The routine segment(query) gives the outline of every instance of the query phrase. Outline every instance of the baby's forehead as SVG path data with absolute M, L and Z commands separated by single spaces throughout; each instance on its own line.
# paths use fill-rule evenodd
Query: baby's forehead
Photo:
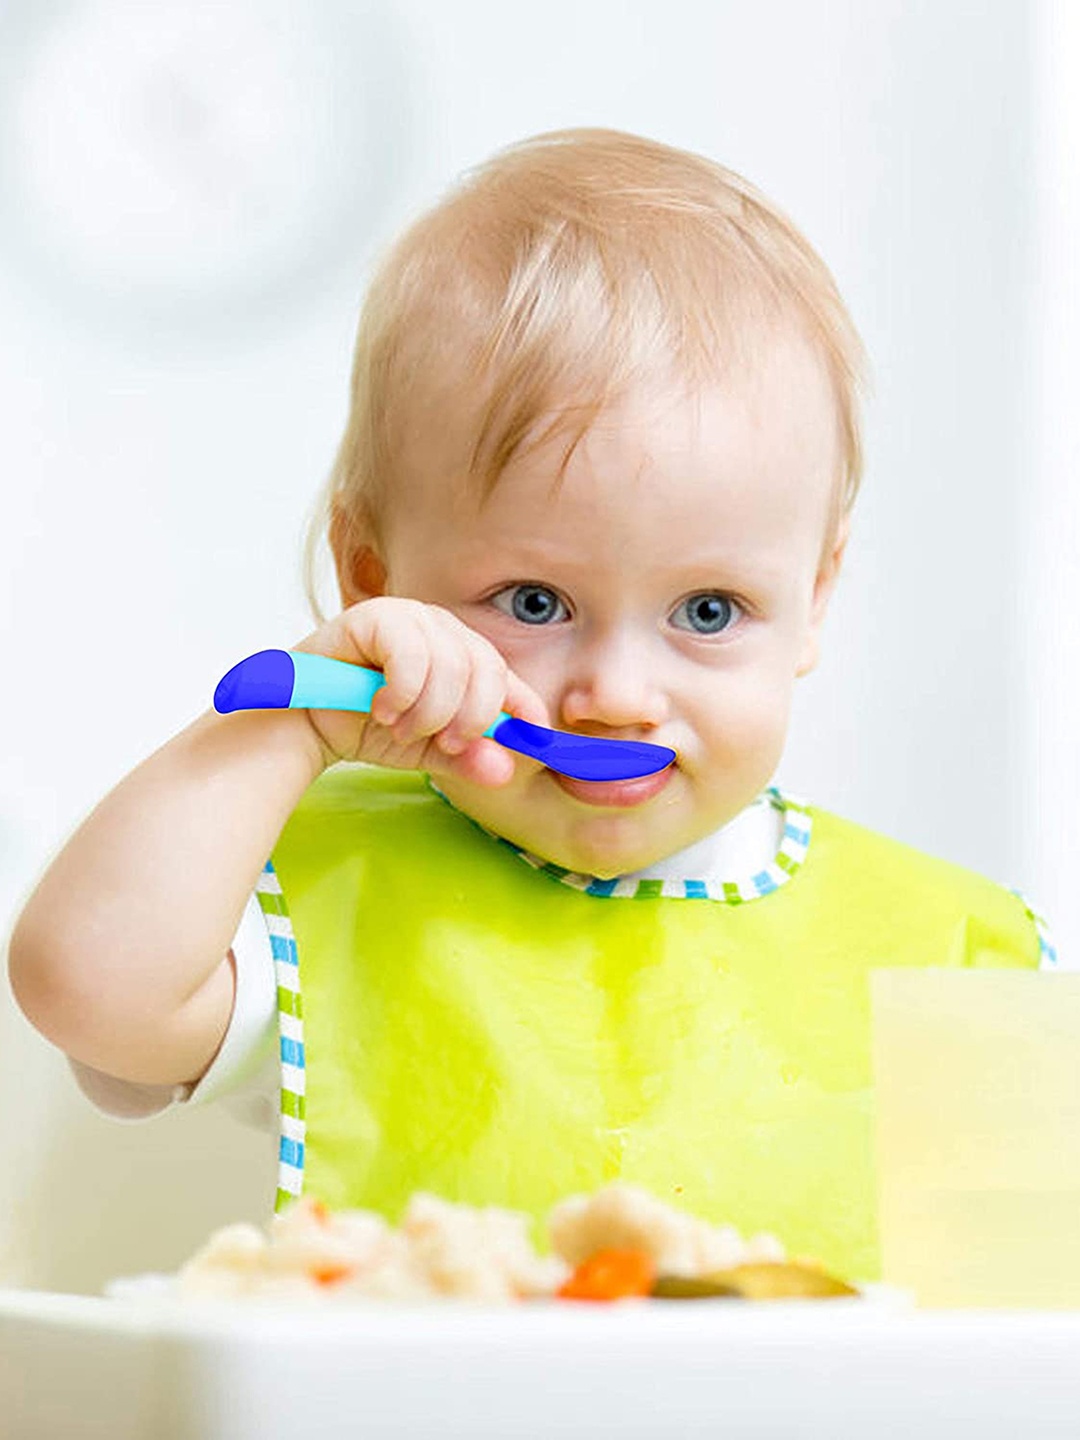
M 597 434 L 618 432 L 636 424 L 668 423 L 696 431 L 719 406 L 756 417 L 768 417 L 771 422 L 797 412 L 831 419 L 836 404 L 827 361 L 794 319 L 788 323 L 778 320 L 747 327 L 732 346 L 706 369 L 682 370 L 669 363 L 644 373 L 611 398 L 597 416 L 592 428 Z
M 816 517 L 838 473 L 835 416 L 826 368 L 800 338 L 775 336 L 762 350 L 757 363 L 731 367 L 707 385 L 662 370 L 615 395 L 586 424 L 570 402 L 544 413 L 505 458 L 493 483 L 485 485 L 471 461 L 476 438 L 465 393 L 445 396 L 445 405 L 427 410 L 410 434 L 408 463 L 402 467 L 394 510 L 420 507 L 463 528 L 477 525 L 488 543 L 516 547 L 532 531 L 543 530 L 553 507 L 578 526 L 587 549 L 590 523 L 616 524 L 652 527 L 657 543 L 696 512 L 716 518 L 718 503 L 743 516 L 762 504 Z
M 544 549 L 529 542 L 537 537 L 573 564 L 585 564 L 600 528 L 606 545 L 640 546 L 643 536 L 657 550 L 672 544 L 685 549 L 707 530 L 761 540 L 775 535 L 778 526 L 818 528 L 837 475 L 835 422 L 824 368 L 799 344 L 777 344 L 762 368 L 738 371 L 707 386 L 679 383 L 669 374 L 644 381 L 612 398 L 588 425 L 578 429 L 572 406 L 550 412 L 507 458 L 494 484 L 484 491 L 466 465 L 467 439 L 454 454 L 444 428 L 431 423 L 425 439 L 415 433 L 410 484 L 399 497 L 402 507 L 429 511 L 428 543 L 435 543 L 437 526 L 446 523 L 465 544 L 474 532 L 477 545 L 518 554 L 523 568 Z
M 524 466 L 537 475 L 573 473 L 590 461 L 595 468 L 609 463 L 621 472 L 627 487 L 669 482 L 682 463 L 708 469 L 711 462 L 753 475 L 775 468 L 837 472 L 839 439 L 833 386 L 825 360 L 795 327 L 763 332 L 709 375 L 685 375 L 668 366 L 643 376 L 604 399 L 596 413 L 583 417 L 570 399 L 540 417 L 507 460 L 506 472 Z
M 541 403 L 521 385 L 498 386 L 469 368 L 467 347 L 423 383 L 418 376 L 409 426 L 401 437 L 404 444 L 428 434 L 436 437 L 439 449 L 468 449 L 473 461 L 483 427 L 496 432 L 505 461 L 520 453 L 588 437 L 611 438 L 660 424 L 694 431 L 717 400 L 774 425 L 785 419 L 813 414 L 819 423 L 831 426 L 836 409 L 835 392 L 827 359 L 806 333 L 796 316 L 759 317 L 746 323 L 725 348 L 703 364 L 689 366 L 659 352 L 629 375 L 614 375 L 603 369 L 570 368 L 558 383 L 549 387 Z

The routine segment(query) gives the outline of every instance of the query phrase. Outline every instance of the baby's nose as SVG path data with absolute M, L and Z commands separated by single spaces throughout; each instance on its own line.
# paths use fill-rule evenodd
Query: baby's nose
M 570 727 L 582 724 L 591 724 L 618 731 L 640 731 L 658 726 L 668 717 L 668 700 L 656 674 L 655 656 L 651 664 L 642 647 L 623 641 L 594 645 L 576 655 L 564 687 L 560 709 L 563 724 Z

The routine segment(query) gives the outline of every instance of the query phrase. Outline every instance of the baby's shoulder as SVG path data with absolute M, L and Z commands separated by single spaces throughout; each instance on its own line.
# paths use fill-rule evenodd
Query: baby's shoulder
M 823 810 L 807 807 L 812 817 L 814 834 L 807 866 L 816 865 L 831 896 L 848 924 L 853 916 L 872 926 L 874 916 L 890 932 L 914 936 L 918 948 L 940 950 L 941 962 L 974 965 L 1017 964 L 1027 966 L 1054 965 L 1056 957 L 1045 923 L 1019 892 L 968 867 L 940 857 Z M 948 946 L 938 943 L 950 936 Z
M 813 823 L 813 841 L 807 861 L 844 871 L 852 885 L 875 886 L 915 899 L 939 896 L 1012 910 L 1023 904 L 1015 891 L 971 868 L 931 853 L 816 806 L 806 806 Z

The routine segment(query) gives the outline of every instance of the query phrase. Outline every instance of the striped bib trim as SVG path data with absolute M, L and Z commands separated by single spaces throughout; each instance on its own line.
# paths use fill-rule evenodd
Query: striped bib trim
M 278 1186 L 274 1210 L 279 1211 L 301 1194 L 303 1185 L 305 1129 L 305 1054 L 303 1038 L 303 1011 L 297 946 L 282 889 L 272 864 L 268 860 L 256 883 L 255 891 L 268 931 L 276 974 L 281 1082 Z
M 776 787 L 768 787 L 760 797 L 783 816 L 784 824 L 780 845 L 772 862 L 756 872 L 713 883 L 700 879 L 673 879 L 617 877 L 606 879 L 571 871 L 531 853 L 466 816 L 474 825 L 535 869 L 576 890 L 602 898 L 652 899 L 657 898 L 706 899 L 737 906 L 762 898 L 781 888 L 798 872 L 805 860 L 811 839 L 812 817 L 806 804 Z M 457 813 L 461 814 L 429 778 L 425 777 L 432 792 Z

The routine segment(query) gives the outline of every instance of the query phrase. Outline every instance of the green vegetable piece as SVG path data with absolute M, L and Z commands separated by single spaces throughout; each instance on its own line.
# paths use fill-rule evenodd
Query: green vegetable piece
M 750 1263 L 734 1267 L 723 1275 L 723 1280 L 734 1285 L 745 1298 L 761 1300 L 799 1298 L 825 1299 L 858 1296 L 858 1290 L 815 1265 L 791 1261 Z
M 713 1277 L 692 1277 L 676 1275 L 658 1276 L 650 1293 L 653 1298 L 668 1299 L 743 1298 L 740 1291 L 728 1283 L 722 1283 Z
M 658 1277 L 650 1293 L 654 1298 L 677 1299 L 729 1298 L 747 1300 L 766 1300 L 799 1298 L 822 1299 L 859 1296 L 858 1290 L 815 1265 L 796 1262 L 750 1262 L 704 1276 L 692 1277 L 668 1275 Z

